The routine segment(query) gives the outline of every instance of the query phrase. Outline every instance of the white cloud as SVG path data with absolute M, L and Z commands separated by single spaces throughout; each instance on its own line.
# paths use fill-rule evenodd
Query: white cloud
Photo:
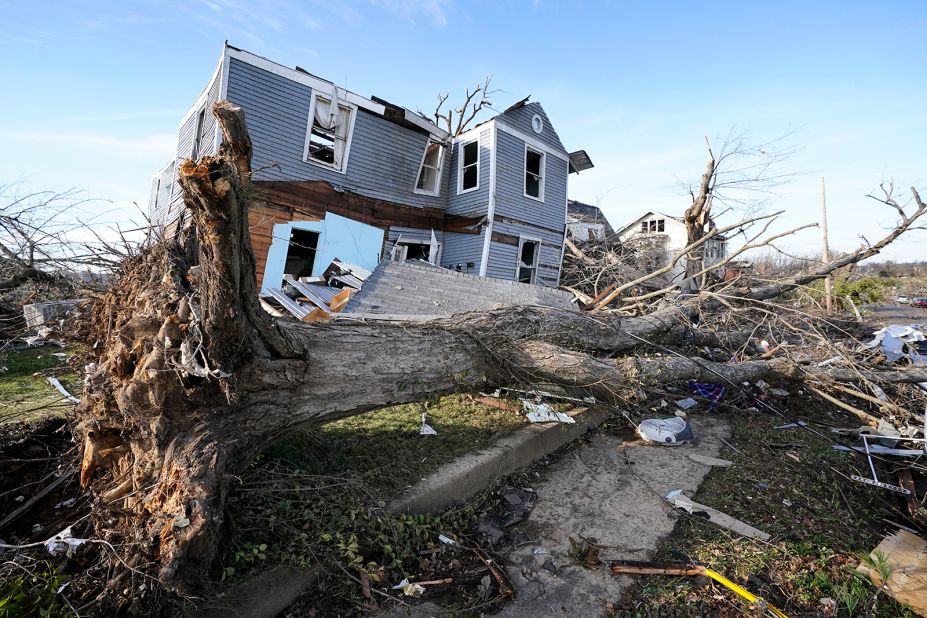
M 370 0 L 372 4 L 380 7 L 405 19 L 414 20 L 416 16 L 423 15 L 429 18 L 435 26 L 442 27 L 447 25 L 447 15 L 452 5 L 452 0 Z

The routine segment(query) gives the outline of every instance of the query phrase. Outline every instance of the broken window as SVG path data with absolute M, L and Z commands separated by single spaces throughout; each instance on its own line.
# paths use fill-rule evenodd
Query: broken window
M 342 172 L 347 155 L 353 111 L 352 107 L 340 104 L 333 104 L 331 98 L 316 94 L 313 99 L 311 107 L 311 118 L 312 122 L 307 140 L 305 156 L 306 160 L 310 160 L 328 165 Z
M 401 262 L 408 260 L 419 260 L 435 264 L 440 252 L 440 243 L 425 243 L 414 241 L 397 241 L 390 253 L 390 261 Z
M 525 195 L 543 201 L 543 184 L 544 154 L 526 147 L 525 162 L 525 185 L 524 189 Z
M 295 278 L 308 277 L 312 275 L 319 235 L 317 232 L 296 229 L 292 229 L 284 268 L 284 275 L 291 275 Z
M 540 241 L 522 239 L 519 248 L 519 254 L 517 274 L 517 282 L 532 284 L 535 283 L 537 270 L 539 259 Z
M 479 145 L 477 141 L 473 141 L 462 145 L 460 155 L 460 175 L 459 192 L 467 191 L 478 188 L 479 184 Z
M 199 158 L 202 146 L 204 127 L 206 123 L 206 109 L 205 107 L 198 112 L 194 136 L 193 147 L 191 157 L 195 162 Z
M 439 143 L 430 140 L 427 144 L 422 162 L 416 187 L 418 191 L 438 196 L 441 171 L 443 161 L 444 147 Z

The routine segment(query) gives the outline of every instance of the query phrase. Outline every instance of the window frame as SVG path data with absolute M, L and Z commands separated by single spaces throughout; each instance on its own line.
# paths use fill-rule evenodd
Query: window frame
M 478 138 L 464 142 L 459 142 L 458 151 L 458 157 L 457 194 L 459 195 L 478 190 L 480 187 L 481 157 L 479 136 Z M 476 144 L 476 151 L 477 153 L 475 167 L 476 165 L 476 184 L 474 187 L 463 189 L 464 169 L 464 149 L 471 144 Z
M 345 139 L 344 152 L 340 166 L 310 157 L 310 146 L 317 100 L 321 98 L 329 102 L 333 101 L 333 96 L 314 89 L 312 92 L 304 144 L 303 161 L 307 163 L 315 165 L 344 174 L 347 168 L 358 110 L 358 106 L 335 97 L 340 108 L 350 110 L 350 118 Z
M 194 129 L 192 150 L 191 151 L 191 160 L 197 161 L 201 153 L 202 145 L 203 129 L 206 123 L 206 106 L 204 105 L 197 113 Z
M 523 193 L 524 197 L 544 203 L 546 168 L 546 151 L 538 148 L 532 148 L 526 141 L 525 146 L 523 170 Z M 538 180 L 539 188 L 539 195 L 536 197 L 527 193 L 527 177 L 529 173 L 527 168 L 528 164 L 528 152 L 540 155 L 540 163 Z
M 396 251 L 396 259 L 389 258 L 396 262 L 405 262 L 408 254 L 408 249 L 410 245 L 430 246 L 430 241 L 412 240 L 401 239 L 401 234 L 393 244 Z M 436 256 L 429 255 L 428 263 L 439 265 L 443 249 L 443 243 L 439 241 L 436 245 Z M 392 254 L 393 249 L 390 250 Z
M 520 277 L 520 272 L 522 268 L 531 268 L 532 271 L 530 285 L 536 285 L 540 260 L 541 250 L 543 243 L 540 238 L 520 235 L 516 259 L 515 281 L 521 284 Z M 536 243 L 537 247 L 533 267 L 522 266 L 521 258 L 523 246 L 528 242 Z
M 413 192 L 417 194 L 432 196 L 440 196 L 441 183 L 444 163 L 446 156 L 446 144 L 432 138 L 429 138 L 426 144 L 415 181 Z M 440 149 L 439 161 L 436 169 L 436 174 L 435 187 L 433 191 L 419 188 L 419 183 L 428 153 L 428 147 L 435 143 Z M 479 177 L 477 181 L 479 184 Z

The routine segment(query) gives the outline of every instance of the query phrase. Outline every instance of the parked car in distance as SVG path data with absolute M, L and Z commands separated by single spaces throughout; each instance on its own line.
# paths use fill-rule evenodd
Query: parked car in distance
M 894 299 L 897 304 L 910 304 L 911 302 L 910 298 L 906 296 L 899 296 Z
M 914 297 L 911 302 L 912 305 L 918 307 L 927 307 L 927 297 Z

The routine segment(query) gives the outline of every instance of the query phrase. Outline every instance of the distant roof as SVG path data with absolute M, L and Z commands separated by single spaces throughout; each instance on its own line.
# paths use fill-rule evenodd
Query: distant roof
M 481 311 L 503 306 L 528 305 L 576 309 L 572 302 L 572 294 L 553 288 L 519 283 L 514 281 L 475 276 L 423 262 L 396 262 L 384 259 L 346 306 L 344 313 L 428 316 L 432 315 L 449 315 L 473 311 Z
M 614 232 L 609 222 L 599 207 L 574 200 L 568 200 L 568 216 L 584 223 L 600 223 L 604 225 L 606 235 L 612 235 Z

